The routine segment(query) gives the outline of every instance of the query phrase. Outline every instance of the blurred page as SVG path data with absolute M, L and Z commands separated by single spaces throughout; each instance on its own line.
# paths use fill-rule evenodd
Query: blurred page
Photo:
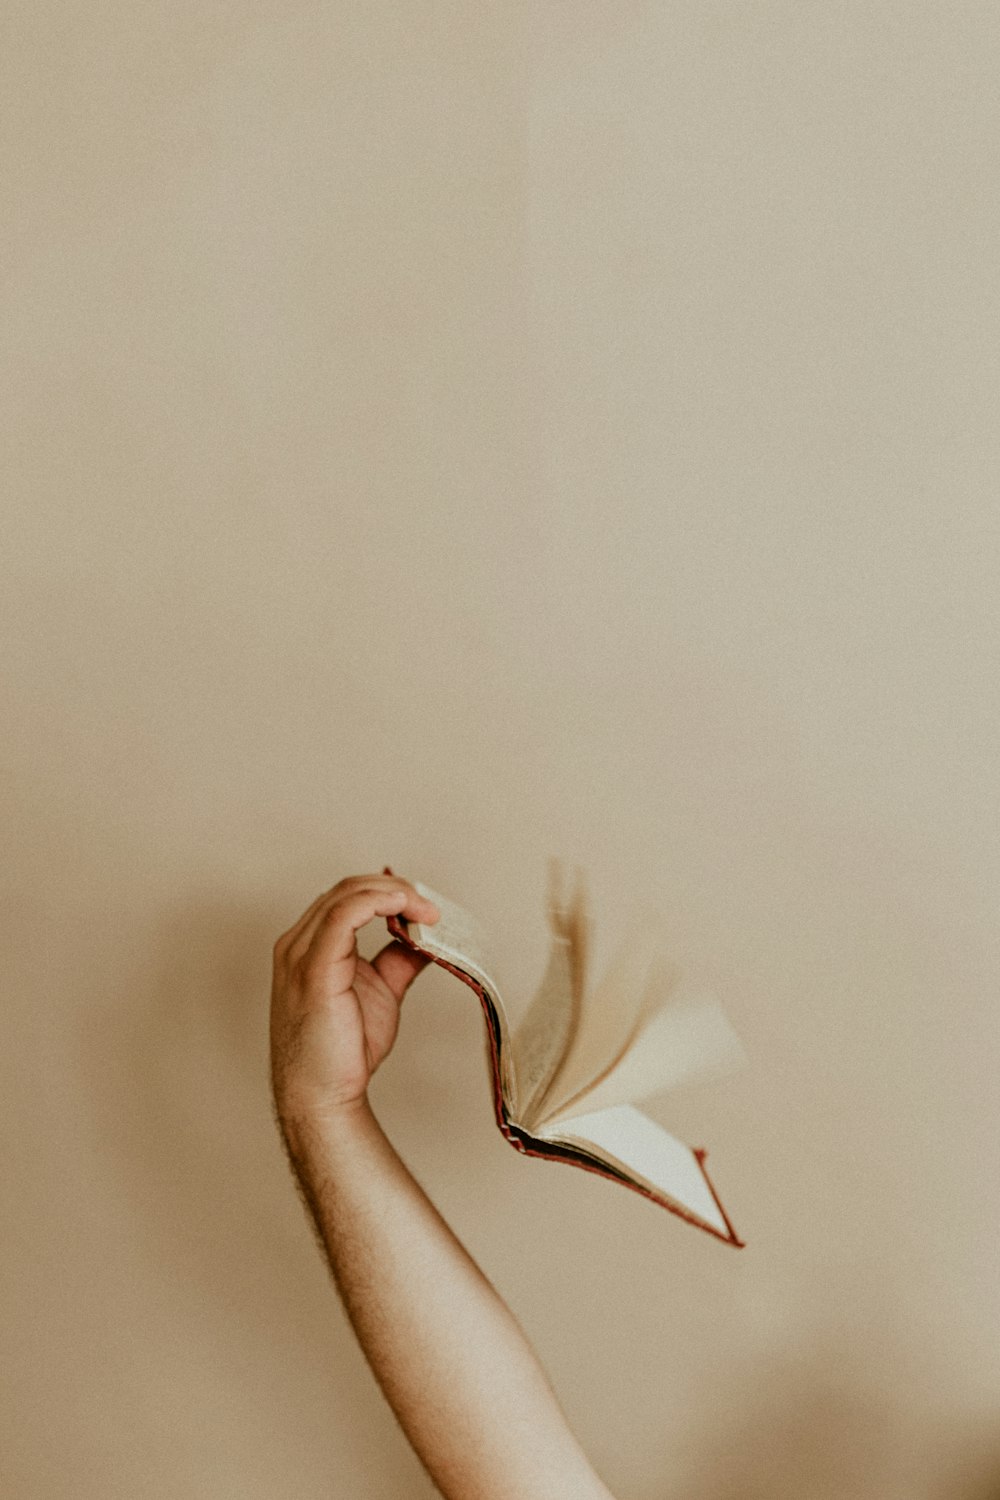
M 541 984 L 514 1035 L 513 1044 L 518 1079 L 520 1122 L 530 1129 L 548 1087 L 574 1037 L 579 1023 L 586 977 L 588 926 L 583 885 L 579 881 L 568 905 L 560 894 L 561 879 L 559 865 L 550 866 L 549 920 L 553 935 L 547 967 Z
M 664 1001 L 670 986 L 662 966 L 651 976 L 659 935 L 653 923 L 637 923 L 611 961 L 600 984 L 590 993 L 582 994 L 579 1020 L 565 1056 L 539 1104 L 538 1117 L 549 1121 L 604 1075 L 617 1063 L 637 1034 L 652 1005 Z M 589 1102 L 580 1106 L 589 1109 Z
M 689 1083 L 727 1076 L 746 1062 L 743 1047 L 714 995 L 682 985 L 676 986 L 667 1004 L 650 1015 L 620 1058 L 596 1084 L 555 1113 L 546 1116 L 546 1124 L 563 1123 L 582 1112 L 588 1113 L 638 1101 Z

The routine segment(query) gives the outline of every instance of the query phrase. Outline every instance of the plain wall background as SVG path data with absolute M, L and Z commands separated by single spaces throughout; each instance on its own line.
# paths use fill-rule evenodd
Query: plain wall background
M 828 1496 L 985 1500 L 1000 1489 L 996 1125 L 1000 690 L 997 178 L 999 22 L 994 4 L 685 0 L 661 4 L 151 0 L 139 5 L 36 1 L 7 17 L 3 90 L 5 845 L 3 1478 L 18 1500 L 429 1495 L 429 1487 L 371 1382 L 313 1246 L 270 1124 L 265 1045 L 270 943 L 326 885 L 387 862 L 464 902 L 501 937 L 511 994 L 526 994 L 544 954 L 545 859 L 555 852 L 590 870 L 601 960 L 638 904 L 663 913 L 680 963 L 720 992 L 752 1058 L 743 1075 L 655 1105 L 658 1119 L 709 1150 L 718 1187 L 750 1248 L 732 1252 L 607 1183 L 516 1157 L 493 1128 L 477 1008 L 445 974 L 423 976 L 375 1096 L 399 1148 L 522 1318 L 595 1462 L 623 1500 Z

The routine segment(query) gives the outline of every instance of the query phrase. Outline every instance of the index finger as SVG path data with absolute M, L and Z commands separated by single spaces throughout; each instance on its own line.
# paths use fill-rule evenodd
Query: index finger
M 411 884 L 400 877 L 384 874 L 371 874 L 345 877 L 319 896 L 287 931 L 280 937 L 275 945 L 275 952 L 278 957 L 295 958 L 306 948 L 320 918 L 331 903 L 356 890 L 373 888 L 386 889 L 406 888 L 417 894 Z M 427 916 L 425 920 L 436 921 L 437 909 L 430 904 L 436 916 Z
M 308 959 L 310 967 L 325 968 L 354 956 L 356 932 L 374 918 L 398 915 L 410 921 L 436 922 L 439 914 L 434 904 L 420 894 L 407 882 L 386 878 L 378 886 L 354 890 L 331 901 L 315 915 L 308 934 L 303 934 L 296 945 Z
M 285 957 L 291 963 L 303 956 L 330 910 L 350 897 L 365 891 L 405 892 L 407 898 L 420 906 L 420 911 L 409 920 L 435 922 L 441 913 L 432 901 L 426 900 L 409 882 L 396 874 L 354 874 L 336 884 L 309 907 L 293 930 L 285 947 Z M 396 915 L 408 915 L 404 906 L 396 906 Z

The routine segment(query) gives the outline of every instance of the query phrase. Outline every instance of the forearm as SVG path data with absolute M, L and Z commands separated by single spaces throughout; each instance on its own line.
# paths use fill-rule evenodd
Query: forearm
M 542 1369 L 514 1317 L 403 1165 L 364 1100 L 356 1108 L 284 1124 L 286 1143 L 349 1316 L 371 1366 L 406 1435 L 447 1500 L 602 1500 L 611 1500 L 570 1431 Z

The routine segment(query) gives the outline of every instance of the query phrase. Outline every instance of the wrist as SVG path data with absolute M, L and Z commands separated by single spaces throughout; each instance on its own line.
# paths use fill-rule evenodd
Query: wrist
M 371 1131 L 379 1128 L 366 1093 L 350 1100 L 334 1102 L 328 1100 L 284 1100 L 276 1104 L 277 1121 L 289 1155 L 295 1167 L 305 1166 L 318 1155 L 328 1159 L 332 1150 L 350 1147 L 354 1140 L 370 1135 Z

